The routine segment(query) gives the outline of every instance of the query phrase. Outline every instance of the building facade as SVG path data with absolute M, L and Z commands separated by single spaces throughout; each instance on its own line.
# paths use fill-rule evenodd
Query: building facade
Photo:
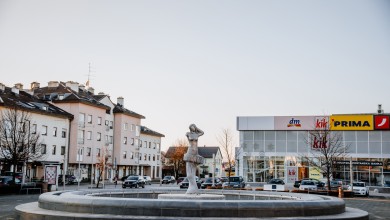
M 302 160 L 303 156 L 309 154 L 322 144 L 310 141 L 310 131 L 318 129 L 328 129 L 335 134 L 340 135 L 342 143 L 345 147 L 345 158 L 340 158 L 334 166 L 332 174 L 333 178 L 349 180 L 352 172 L 354 181 L 366 181 L 370 185 L 379 185 L 385 181 L 390 180 L 390 168 L 389 164 L 390 152 L 390 129 L 389 124 L 390 116 L 385 114 L 356 114 L 336 115 L 325 116 L 270 116 L 248 117 L 237 117 L 237 130 L 239 131 L 240 145 L 236 150 L 238 170 L 238 174 L 244 177 L 247 182 L 266 182 L 274 177 L 284 179 L 286 183 L 292 183 L 296 180 L 309 177 L 319 179 L 323 178 L 322 174 Z

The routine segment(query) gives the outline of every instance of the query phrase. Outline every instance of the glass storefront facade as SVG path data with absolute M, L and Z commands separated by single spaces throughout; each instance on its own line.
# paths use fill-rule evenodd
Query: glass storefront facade
M 238 119 L 238 127 L 240 138 L 240 146 L 236 153 L 237 157 L 238 175 L 243 176 L 247 182 L 266 182 L 273 178 L 281 178 L 287 183 L 292 183 L 296 180 L 304 178 L 315 178 L 319 179 L 323 178 L 322 174 L 308 166 L 305 161 L 301 161 L 302 155 L 310 153 L 312 147 L 307 143 L 310 135 L 309 130 L 298 130 L 306 128 L 303 125 L 297 126 L 291 130 L 276 130 L 278 126 L 274 120 L 274 128 L 270 122 L 268 127 L 255 124 L 269 120 L 245 118 L 245 124 L 240 122 L 240 116 Z M 390 153 L 390 130 L 350 130 L 344 130 L 333 131 L 342 137 L 342 142 L 346 149 L 347 158 L 339 158 L 344 162 L 334 166 L 332 174 L 333 178 L 350 180 L 350 163 L 352 160 L 353 180 L 366 181 L 370 185 L 379 185 L 384 181 L 390 181 L 390 167 L 389 163 Z M 252 126 L 251 120 L 256 122 Z

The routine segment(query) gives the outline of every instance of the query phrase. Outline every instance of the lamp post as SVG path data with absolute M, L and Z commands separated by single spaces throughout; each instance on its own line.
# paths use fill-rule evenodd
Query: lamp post
M 83 147 L 79 147 L 77 156 L 78 158 L 77 157 L 78 163 L 78 185 L 77 190 L 79 190 L 81 178 L 81 165 L 80 165 L 82 158 L 83 151 Z
M 215 161 L 215 154 L 211 155 L 213 156 L 213 163 L 212 170 L 213 168 L 212 177 L 212 187 L 215 187 L 215 164 L 216 166 Z

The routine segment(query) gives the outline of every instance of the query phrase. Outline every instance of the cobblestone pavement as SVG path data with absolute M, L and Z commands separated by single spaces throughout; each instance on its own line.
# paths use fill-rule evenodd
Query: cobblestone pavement
M 356 208 L 363 210 L 368 212 L 370 216 L 370 220 L 390 220 L 390 195 L 387 194 L 386 197 L 376 197 L 370 198 L 362 197 L 348 198 L 344 198 L 347 207 Z M 38 200 L 39 194 L 35 194 L 31 195 L 0 195 L 0 220 L 15 220 L 14 207 L 20 204 L 26 203 L 33 202 Z M 159 184 L 152 184 L 152 186 L 148 186 L 146 187 L 154 188 L 167 187 L 178 188 L 176 185 L 164 186 L 165 185 L 159 186 Z M 66 188 L 68 190 L 76 190 L 78 186 L 71 186 Z M 79 188 L 85 189 L 89 187 L 89 185 L 84 185 Z M 115 188 L 114 185 L 110 185 L 105 188 Z M 116 188 L 122 188 L 119 184 Z

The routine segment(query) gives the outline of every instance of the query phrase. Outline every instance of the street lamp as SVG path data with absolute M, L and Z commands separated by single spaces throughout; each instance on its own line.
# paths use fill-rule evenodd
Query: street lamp
M 81 178 L 81 167 L 80 167 L 81 165 L 80 164 L 82 159 L 83 151 L 84 147 L 79 147 L 77 155 L 78 167 L 78 185 L 77 189 L 79 190 Z

